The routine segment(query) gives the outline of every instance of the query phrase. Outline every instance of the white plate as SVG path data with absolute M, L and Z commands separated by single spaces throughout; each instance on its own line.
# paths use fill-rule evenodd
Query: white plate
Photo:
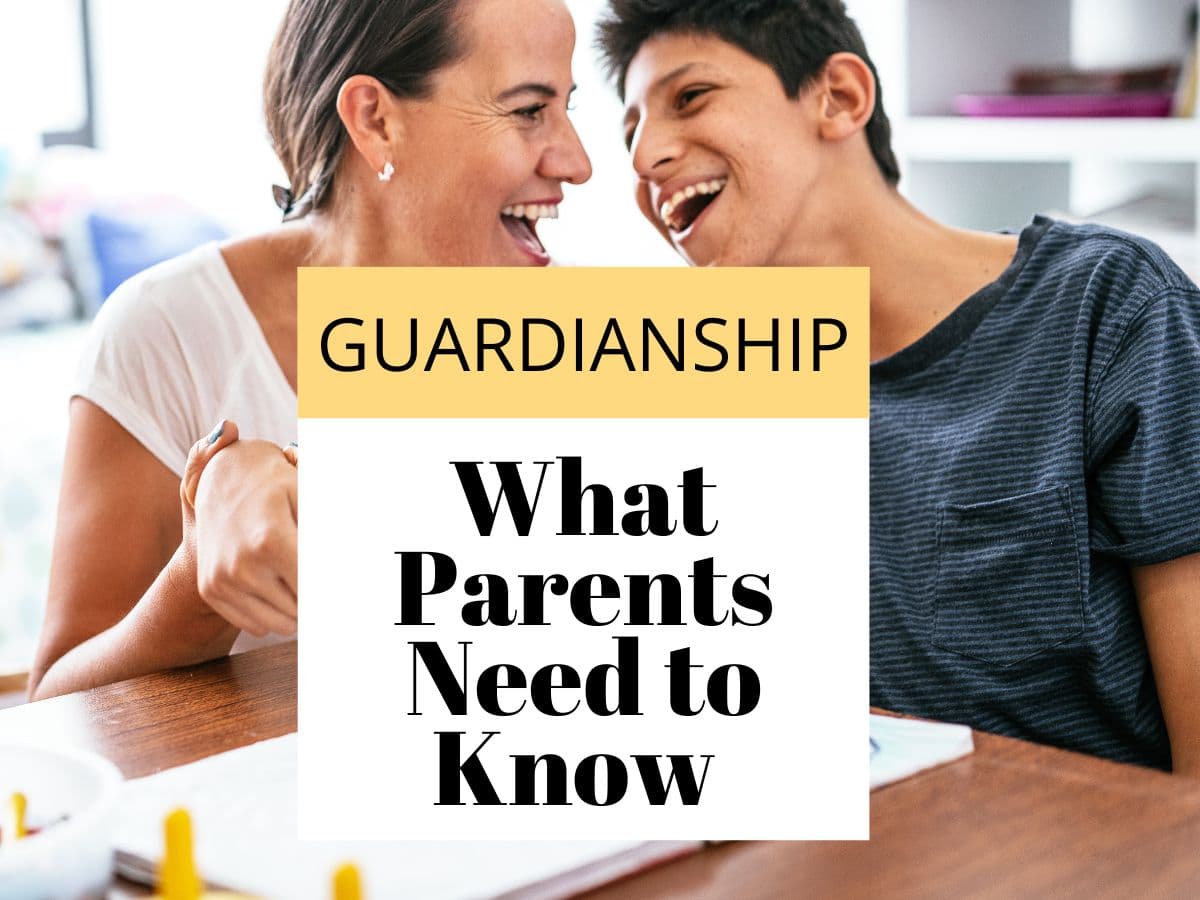
M 45 830 L 21 840 L 0 842 L 0 898 L 28 900 L 75 898 L 104 890 L 112 875 L 112 820 L 123 779 L 116 767 L 101 756 L 76 750 L 0 743 L 0 823 L 7 822 L 10 794 L 19 791 L 27 797 L 26 821 L 29 826 L 45 826 Z

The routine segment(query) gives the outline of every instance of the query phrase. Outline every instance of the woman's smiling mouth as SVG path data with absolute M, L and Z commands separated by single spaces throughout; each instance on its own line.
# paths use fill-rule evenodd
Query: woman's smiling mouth
M 546 202 L 536 202 L 507 206 L 501 212 L 501 222 L 520 249 L 538 265 L 547 265 L 550 261 L 550 257 L 537 235 L 536 226 L 539 219 L 548 218 L 558 219 L 558 200 Z

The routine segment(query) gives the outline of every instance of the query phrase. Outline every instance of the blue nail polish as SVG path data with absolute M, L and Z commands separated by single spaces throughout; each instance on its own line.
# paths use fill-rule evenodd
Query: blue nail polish
M 288 445 L 290 447 L 299 449 L 298 448 L 298 443 L 295 441 L 291 441 Z
M 207 439 L 207 444 L 210 446 L 220 439 L 224 431 L 225 426 L 225 422 L 223 419 L 210 434 Z

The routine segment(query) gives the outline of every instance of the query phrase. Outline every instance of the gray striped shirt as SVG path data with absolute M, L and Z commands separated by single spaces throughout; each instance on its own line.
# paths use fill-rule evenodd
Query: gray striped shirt
M 1148 241 L 1103 227 L 1071 225 L 1039 217 L 1022 232 L 1016 257 L 998 280 L 980 290 L 919 341 L 871 367 L 871 702 L 876 705 L 1126 761 L 1170 768 L 1170 751 L 1128 568 L 1200 552 L 1200 292 L 1160 249 Z

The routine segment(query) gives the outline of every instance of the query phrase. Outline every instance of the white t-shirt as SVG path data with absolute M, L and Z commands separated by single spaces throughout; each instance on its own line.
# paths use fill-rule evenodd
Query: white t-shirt
M 297 436 L 297 399 L 234 280 L 215 242 L 148 269 L 121 285 L 101 307 L 85 345 L 73 392 L 98 405 L 180 478 L 191 446 L 224 418 L 237 422 L 241 438 L 260 438 L 285 446 Z
M 181 476 L 191 446 L 224 418 L 237 422 L 241 439 L 260 438 L 284 446 L 297 438 L 297 399 L 234 280 L 215 242 L 148 269 L 121 285 L 102 306 L 89 333 L 72 394 L 86 398 L 106 412 L 176 475 Z M 242 632 L 232 650 L 239 652 L 280 640 L 271 636 L 260 640 Z

